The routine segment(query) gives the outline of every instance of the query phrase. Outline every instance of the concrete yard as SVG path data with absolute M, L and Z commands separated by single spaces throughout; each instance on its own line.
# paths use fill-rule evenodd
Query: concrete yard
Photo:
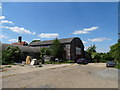
M 118 70 L 113 68 L 107 68 L 105 67 L 105 63 L 91 63 L 87 65 L 71 64 L 65 64 L 51 65 L 53 64 L 47 65 L 43 65 L 43 67 L 38 67 L 26 65 L 24 66 L 17 65 L 13 65 L 11 68 L 7 68 L 6 71 L 2 72 L 2 76 L 0 78 L 2 78 L 2 88 L 118 88 Z

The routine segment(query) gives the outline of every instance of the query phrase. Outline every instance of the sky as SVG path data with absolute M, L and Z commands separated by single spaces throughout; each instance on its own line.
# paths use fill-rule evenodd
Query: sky
M 41 41 L 46 40 L 52 40 L 56 38 L 60 39 L 65 38 L 78 37 L 83 41 L 85 49 L 86 49 L 92 45 L 95 44 L 98 52 L 105 52 L 109 51 L 109 47 L 117 42 L 118 38 L 118 3 L 116 2 L 3 2 L 1 6 L 0 7 L 0 11 L 2 11 L 2 15 L 0 17 L 0 24 L 2 24 L 1 29 L 2 27 L 2 33 L 0 36 L 1 39 L 2 37 L 2 43 L 12 43 L 17 42 L 17 40 L 18 36 L 22 36 L 23 41 L 27 41 L 29 43 L 33 40 L 40 39 Z

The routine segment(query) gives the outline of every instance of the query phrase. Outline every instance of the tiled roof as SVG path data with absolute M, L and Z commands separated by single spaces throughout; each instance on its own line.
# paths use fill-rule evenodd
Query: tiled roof
M 20 42 L 22 43 L 17 42 L 16 43 L 12 43 L 12 44 L 19 45 L 23 45 L 27 42 Z

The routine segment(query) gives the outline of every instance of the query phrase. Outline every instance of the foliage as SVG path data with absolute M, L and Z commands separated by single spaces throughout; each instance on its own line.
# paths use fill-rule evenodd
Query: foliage
M 95 63 L 96 62 L 104 62 L 105 64 L 106 61 L 110 61 L 115 60 L 117 64 L 116 67 L 116 68 L 120 68 L 120 40 L 119 38 L 118 43 L 115 44 L 110 47 L 110 51 L 106 53 L 100 53 L 96 52 L 96 46 L 94 45 L 90 45 L 92 46 L 87 49 L 87 52 L 91 54 L 91 56 Z
M 59 62 L 49 61 L 45 61 L 46 64 L 61 64 L 70 63 L 74 63 L 74 61 L 70 60 L 63 60 L 63 62 Z
M 110 47 L 110 53 L 113 59 L 118 63 L 120 63 L 120 42 L 119 42 L 115 44 Z
M 93 55 L 91 54 L 96 52 L 96 48 L 95 44 L 93 45 L 92 45 L 86 50 L 89 54 Z
M 62 63 L 76 63 L 72 60 L 66 60 Z
M 105 63 L 107 61 L 112 60 L 112 58 L 109 52 L 107 53 L 98 53 L 96 50 L 96 46 L 94 45 L 90 45 L 92 46 L 88 48 L 87 51 L 89 53 L 90 53 L 93 60 L 93 62 L 100 62 Z
M 55 41 L 54 39 L 51 47 L 52 51 L 52 54 L 54 58 L 59 58 L 59 59 L 63 58 L 64 53 L 64 49 L 62 45 L 56 37 Z
M 30 44 L 34 42 L 41 41 L 39 40 L 32 40 L 34 41 L 30 42 Z
M 7 68 L 11 68 L 13 66 L 4 66 Z
M 49 61 L 45 61 L 46 64 L 62 64 L 59 62 Z
M 92 52 L 92 57 L 94 60 L 94 62 L 99 62 L 101 58 L 99 54 L 100 53 L 95 52 L 93 54 Z
M 40 48 L 40 58 L 41 58 L 45 55 L 51 55 L 52 51 L 51 49 L 47 48 Z
M 52 51 L 51 49 L 47 48 L 40 48 L 40 57 L 42 60 L 42 64 L 44 64 L 44 55 L 51 55 Z
M 2 52 L 2 64 L 11 64 L 15 62 L 20 61 L 20 56 L 21 52 L 19 48 L 16 46 L 12 46 L 8 47 L 5 51 Z
M 117 63 L 115 67 L 115 68 L 120 69 L 120 63 Z

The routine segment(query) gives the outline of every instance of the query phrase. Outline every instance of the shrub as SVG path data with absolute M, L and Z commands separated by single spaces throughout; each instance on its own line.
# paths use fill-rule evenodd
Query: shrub
M 15 62 L 20 61 L 20 53 L 21 53 L 20 49 L 16 46 L 17 47 L 12 46 L 8 47 L 5 51 L 2 52 L 2 62 L 1 60 L 2 64 L 13 64 Z
M 116 64 L 115 68 L 120 69 L 120 63 L 119 63 L 117 64 Z
M 46 64 L 62 64 L 59 62 L 49 61 L 45 61 Z

